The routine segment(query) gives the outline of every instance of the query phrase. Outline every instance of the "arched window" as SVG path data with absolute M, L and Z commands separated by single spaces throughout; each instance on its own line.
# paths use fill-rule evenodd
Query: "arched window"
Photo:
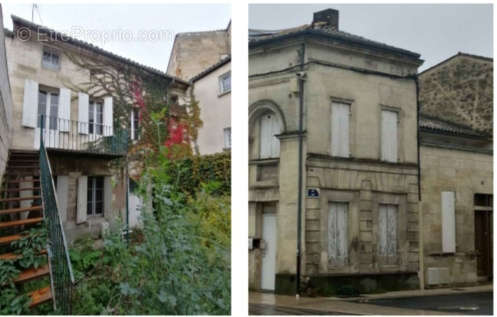
M 279 139 L 275 135 L 280 134 L 281 129 L 279 120 L 275 114 L 269 112 L 262 115 L 259 120 L 260 126 L 260 158 L 272 158 L 279 157 L 280 152 L 280 148 Z

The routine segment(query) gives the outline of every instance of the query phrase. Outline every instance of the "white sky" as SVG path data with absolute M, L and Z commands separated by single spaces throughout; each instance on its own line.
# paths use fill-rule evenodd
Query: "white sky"
M 333 8 L 340 11 L 339 26 L 341 30 L 401 48 L 420 53 L 425 62 L 421 67 L 421 71 L 461 51 L 467 53 L 491 57 L 493 56 L 493 9 L 491 4 L 441 4 L 437 5 L 427 4 L 351 4 L 347 5 L 333 4 L 288 4 L 278 5 L 252 4 L 249 8 L 249 28 L 270 29 L 276 29 L 296 26 L 312 22 L 313 13 L 327 8 Z
M 84 4 L 38 4 L 41 20 L 36 10 L 34 17 L 34 22 L 79 38 L 92 43 L 104 49 L 165 72 L 166 70 L 175 34 L 180 32 L 203 31 L 226 28 L 230 20 L 232 7 L 228 4 Z M 11 1 L 2 1 L 4 26 L 12 30 L 11 13 L 31 22 L 32 4 L 17 4 Z M 139 36 L 148 40 L 131 41 L 126 39 L 131 35 Z M 115 39 L 107 40 L 112 35 Z M 76 34 L 87 34 L 82 37 Z

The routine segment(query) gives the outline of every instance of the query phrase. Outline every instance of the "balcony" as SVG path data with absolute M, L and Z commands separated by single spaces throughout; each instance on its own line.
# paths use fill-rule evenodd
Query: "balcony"
M 127 154 L 129 134 L 127 130 L 122 128 L 114 129 L 114 127 L 92 122 L 84 122 L 57 118 L 43 115 L 39 117 L 38 125 L 35 131 L 35 148 L 39 148 L 41 139 L 48 151 L 68 152 L 84 154 L 114 156 L 123 156 Z

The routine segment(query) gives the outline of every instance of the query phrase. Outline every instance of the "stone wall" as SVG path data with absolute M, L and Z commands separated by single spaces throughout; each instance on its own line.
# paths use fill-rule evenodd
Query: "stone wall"
M 230 35 L 228 30 L 219 30 L 215 31 L 177 33 L 167 69 L 167 74 L 185 80 L 189 80 L 200 72 L 213 65 L 231 53 L 230 40 Z
M 424 72 L 419 75 L 419 98 L 422 113 L 445 119 L 453 122 L 470 126 L 476 130 L 492 134 L 493 120 L 493 59 L 486 58 L 460 53 L 450 59 Z
M 0 26 L 0 184 L 6 167 L 8 157 L 9 149 L 11 145 L 11 138 L 12 110 L 13 106 L 12 102 L 11 89 L 8 75 L 7 54 L 6 56 L 5 41 L 4 28 Z M 3 21 L 1 5 L 0 6 L 0 25 L 3 25 Z
M 449 279 L 447 283 L 452 284 L 477 282 L 475 247 L 474 216 L 474 207 L 473 198 L 475 193 L 493 194 L 493 159 L 492 155 L 445 149 L 425 146 L 420 147 L 422 200 L 420 204 L 423 220 L 424 258 L 425 278 L 428 267 L 449 268 Z M 442 254 L 441 191 L 451 191 L 456 193 L 455 212 L 456 222 L 456 252 L 452 254 Z

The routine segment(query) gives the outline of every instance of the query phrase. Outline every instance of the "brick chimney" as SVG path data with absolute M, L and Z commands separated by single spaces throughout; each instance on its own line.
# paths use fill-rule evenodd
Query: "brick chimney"
M 316 28 L 327 28 L 338 31 L 339 27 L 339 11 L 334 9 L 324 9 L 326 10 L 319 11 L 314 13 L 312 25 Z

